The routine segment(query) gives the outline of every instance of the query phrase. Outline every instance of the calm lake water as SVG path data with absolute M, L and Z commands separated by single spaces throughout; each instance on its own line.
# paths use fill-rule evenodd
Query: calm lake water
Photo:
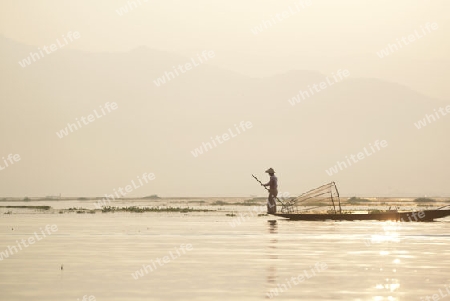
M 289 221 L 268 216 L 253 216 L 241 221 L 240 225 L 231 224 L 237 220 L 220 212 L 165 213 L 124 213 L 68 214 L 28 213 L 0 214 L 0 252 L 4 252 L 21 240 L 39 234 L 46 225 L 57 225 L 57 231 L 0 261 L 0 301 L 27 300 L 84 300 L 90 296 L 96 300 L 262 300 L 266 299 L 283 300 L 419 300 L 437 294 L 442 299 L 449 299 L 446 289 L 450 284 L 450 218 L 431 223 L 357 222 L 313 222 Z M 237 206 L 236 211 L 248 212 L 249 207 Z M 134 274 L 141 269 L 141 275 Z

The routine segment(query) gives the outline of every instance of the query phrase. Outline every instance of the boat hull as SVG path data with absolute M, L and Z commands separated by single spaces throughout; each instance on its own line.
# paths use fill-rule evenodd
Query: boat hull
M 290 214 L 278 213 L 273 215 L 290 219 L 291 220 L 316 221 L 334 220 L 341 221 L 370 220 L 386 221 L 390 220 L 394 221 L 415 222 L 427 222 L 432 221 L 435 219 L 442 218 L 450 215 L 450 210 L 426 210 L 422 211 L 396 212 L 371 213 L 365 214 L 351 214 L 347 213 L 341 214 L 308 214 L 294 213 Z

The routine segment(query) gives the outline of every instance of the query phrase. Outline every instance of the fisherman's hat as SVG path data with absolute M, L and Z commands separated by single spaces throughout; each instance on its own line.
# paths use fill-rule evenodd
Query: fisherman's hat
M 275 172 L 273 168 L 270 168 L 264 172 L 268 173 L 275 173 Z

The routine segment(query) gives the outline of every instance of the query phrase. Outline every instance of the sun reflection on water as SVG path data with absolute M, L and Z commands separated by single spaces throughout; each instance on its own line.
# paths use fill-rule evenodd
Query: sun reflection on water
M 393 277 L 397 271 L 398 265 L 401 265 L 401 260 L 396 258 L 396 249 L 400 242 L 399 231 L 401 227 L 401 223 L 395 222 L 384 222 L 382 228 L 384 233 L 371 236 L 370 243 L 374 246 L 377 244 L 384 248 L 378 252 L 379 256 L 383 258 L 379 267 L 379 271 L 384 276 L 384 280 L 377 283 L 374 287 L 376 291 L 370 300 L 375 301 L 398 301 L 399 299 L 396 295 L 400 290 L 400 279 Z M 391 260 L 389 260 L 390 257 L 395 257 Z

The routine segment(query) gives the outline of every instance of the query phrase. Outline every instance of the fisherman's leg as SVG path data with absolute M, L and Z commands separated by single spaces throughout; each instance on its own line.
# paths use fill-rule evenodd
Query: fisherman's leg
M 277 206 L 276 202 L 276 198 L 278 194 L 278 191 L 276 190 L 274 190 L 271 192 L 272 196 L 272 213 L 275 214 L 277 210 L 276 206 Z
M 272 191 L 272 189 L 269 193 L 268 208 L 268 213 L 272 214 L 276 213 L 276 201 L 275 199 L 278 193 L 277 191 Z
M 269 194 L 267 204 L 267 213 L 270 214 L 272 213 L 273 209 L 273 198 L 271 193 L 269 191 Z

